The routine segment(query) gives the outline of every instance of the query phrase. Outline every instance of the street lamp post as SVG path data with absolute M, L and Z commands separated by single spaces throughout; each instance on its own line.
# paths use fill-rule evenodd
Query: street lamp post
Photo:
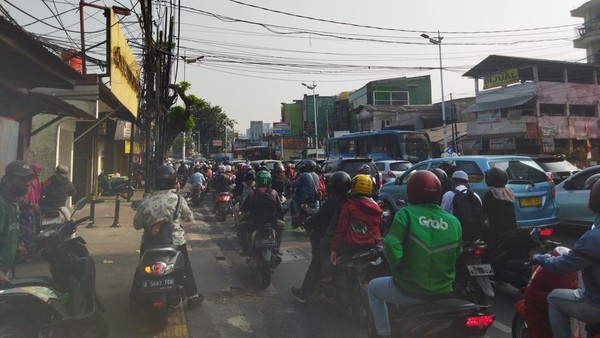
M 304 86 L 308 89 L 313 91 L 314 114 L 315 142 L 315 151 L 316 151 L 315 155 L 315 159 L 318 159 L 318 155 L 319 149 L 318 145 L 317 124 L 317 109 L 316 98 L 315 89 L 317 85 L 316 85 L 313 80 L 313 85 L 308 85 L 304 83 L 301 84 Z
M 438 46 L 439 58 L 440 79 L 441 83 L 441 102 L 442 108 L 443 130 L 443 138 L 444 150 L 447 149 L 447 135 L 446 116 L 445 112 L 444 89 L 443 75 L 442 62 L 442 55 L 441 48 L 443 36 L 442 38 L 440 35 L 439 29 L 437 38 L 430 37 L 429 35 L 423 33 L 421 36 L 422 37 L 429 40 L 433 44 Z

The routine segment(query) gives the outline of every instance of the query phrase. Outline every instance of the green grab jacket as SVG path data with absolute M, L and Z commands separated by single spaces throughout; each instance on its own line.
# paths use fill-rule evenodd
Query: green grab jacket
M 425 298 L 453 293 L 452 286 L 455 276 L 455 263 L 462 249 L 461 244 L 462 231 L 458 219 L 435 204 L 420 204 L 405 207 L 399 210 L 396 214 L 388 234 L 383 239 L 385 254 L 395 284 L 398 289 L 409 296 Z

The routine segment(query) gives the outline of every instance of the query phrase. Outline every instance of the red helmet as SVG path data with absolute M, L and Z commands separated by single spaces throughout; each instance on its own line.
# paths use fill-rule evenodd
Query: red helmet
M 430 171 L 423 170 L 419 170 L 410 175 L 407 185 L 407 196 L 410 204 L 440 203 L 442 195 L 442 189 L 440 180 Z

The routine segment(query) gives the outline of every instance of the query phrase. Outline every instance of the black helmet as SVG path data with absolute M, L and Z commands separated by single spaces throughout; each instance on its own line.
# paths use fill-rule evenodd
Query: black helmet
M 159 167 L 154 170 L 154 186 L 155 190 L 169 190 L 175 188 L 176 177 L 176 173 L 172 166 L 164 165 Z
M 335 194 L 339 195 L 343 195 L 347 193 L 351 188 L 351 178 L 348 173 L 341 171 L 337 171 L 330 176 L 328 184 L 329 191 Z
M 359 169 L 358 173 L 361 174 L 369 175 L 371 174 L 371 170 L 369 166 L 370 165 L 364 164 Z
M 316 168 L 316 164 L 315 162 L 311 160 L 307 160 L 304 165 L 304 167 L 303 167 L 305 172 L 314 172 Z
M 444 182 L 448 180 L 448 176 L 445 171 L 439 168 L 433 168 L 428 171 L 432 172 L 440 181 L 440 182 Z
M 255 172 L 253 170 L 249 170 L 245 172 L 244 177 L 244 181 L 254 181 L 255 179 Z
M 409 203 L 414 205 L 417 204 L 434 203 L 439 204 L 442 196 L 442 190 L 441 183 L 437 177 L 432 172 L 424 170 L 418 170 L 413 173 L 408 180 L 407 185 L 407 195 Z
M 505 186 L 508 182 L 508 177 L 507 173 L 503 169 L 495 167 L 494 167 L 485 173 L 485 180 L 486 184 L 490 187 L 496 187 L 501 188 Z
M 439 164 L 438 168 L 442 169 L 447 175 L 448 177 L 452 177 L 452 175 L 457 169 L 456 163 L 452 160 L 445 160 Z

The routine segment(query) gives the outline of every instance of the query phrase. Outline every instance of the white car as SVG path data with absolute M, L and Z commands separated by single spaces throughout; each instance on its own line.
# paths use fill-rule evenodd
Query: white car
M 402 160 L 384 160 L 382 161 L 376 161 L 375 163 L 377 167 L 383 178 L 384 183 L 394 182 L 397 176 L 399 177 L 407 170 L 412 166 L 411 162 Z

